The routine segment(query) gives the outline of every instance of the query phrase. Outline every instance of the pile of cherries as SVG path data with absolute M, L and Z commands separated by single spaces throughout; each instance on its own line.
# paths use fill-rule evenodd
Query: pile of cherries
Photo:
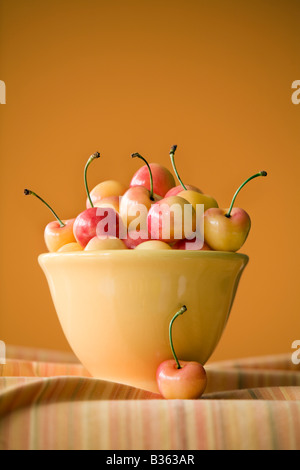
M 87 194 L 86 209 L 75 218 L 62 221 L 45 200 L 32 191 L 25 188 L 24 195 L 34 195 L 49 208 L 55 219 L 46 226 L 44 233 L 45 242 L 49 252 L 64 252 L 98 250 L 133 249 L 212 250 L 235 252 L 239 250 L 245 242 L 251 228 L 251 221 L 247 212 L 240 208 L 233 207 L 237 195 L 243 186 L 255 177 L 268 175 L 265 171 L 254 174 L 241 185 L 234 195 L 229 208 L 221 209 L 215 199 L 194 186 L 183 184 L 175 165 L 174 156 L 177 146 L 172 146 L 170 152 L 172 166 L 179 183 L 177 186 L 174 176 L 168 169 L 157 163 L 148 163 L 146 159 L 137 153 L 132 154 L 132 158 L 140 158 L 145 164 L 134 174 L 128 187 L 115 180 L 102 181 L 89 192 L 87 180 L 87 171 L 91 163 L 100 157 L 99 151 L 90 156 L 84 168 L 84 181 Z M 199 239 L 195 237 L 198 213 L 197 209 L 201 204 L 201 211 L 203 234 Z M 180 213 L 182 218 L 175 217 L 174 206 Z M 169 231 L 163 230 L 166 223 Z
M 246 241 L 251 225 L 250 217 L 243 209 L 233 207 L 236 197 L 243 186 L 256 177 L 268 175 L 265 171 L 261 171 L 248 178 L 235 192 L 229 208 L 221 209 L 215 199 L 194 186 L 183 184 L 175 165 L 174 156 L 177 146 L 171 146 L 170 156 L 174 172 L 180 184 L 177 186 L 173 175 L 166 167 L 155 163 L 149 164 L 146 159 L 137 153 L 132 154 L 132 158 L 140 158 L 145 163 L 134 175 L 128 187 L 114 180 L 102 181 L 90 193 L 87 182 L 87 171 L 91 163 L 101 155 L 97 152 L 89 157 L 84 169 L 84 181 L 87 194 L 86 209 L 75 218 L 68 220 L 61 220 L 45 200 L 31 190 L 24 189 L 25 195 L 34 195 L 49 208 L 55 219 L 46 226 L 44 234 L 46 245 L 50 252 L 63 252 L 128 249 L 213 250 L 234 252 L 239 250 Z M 206 387 L 207 382 L 206 371 L 200 363 L 192 361 L 179 361 L 174 350 L 172 335 L 172 325 L 176 318 L 187 310 L 185 304 L 172 318 L 169 327 L 169 338 L 173 359 L 162 362 L 157 369 L 156 379 L 160 393 L 164 398 L 175 399 L 193 399 L 200 398 Z M 197 239 L 197 217 L 201 217 L 201 236 Z M 180 218 L 176 217 L 174 206 L 178 211 Z M 163 230 L 166 223 L 169 230 Z M 198 212 L 199 205 L 202 210 Z

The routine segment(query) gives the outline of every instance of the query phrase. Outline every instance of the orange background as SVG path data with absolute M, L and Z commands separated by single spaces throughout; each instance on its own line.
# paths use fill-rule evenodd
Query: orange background
M 244 179 L 262 169 L 268 170 L 268 177 L 251 182 L 238 196 L 237 205 L 248 211 L 252 219 L 252 230 L 242 250 L 250 256 L 250 262 L 243 276 L 226 330 L 211 360 L 277 353 L 291 351 L 291 343 L 300 336 L 299 297 L 299 203 L 300 107 L 291 103 L 291 83 L 299 77 L 299 25 L 300 5 L 298 0 L 275 1 L 129 0 L 0 0 L 0 79 L 6 82 L 8 104 L 0 106 L 1 204 L 1 230 L 0 339 L 6 343 L 69 350 L 58 322 L 43 273 L 37 263 L 37 256 L 46 249 L 43 240 L 43 228 L 53 217 L 36 199 L 23 197 L 23 188 L 28 187 L 44 197 L 64 219 L 76 216 L 85 206 L 83 169 L 89 155 L 97 150 L 103 156 L 88 173 L 90 187 L 105 179 L 115 179 L 128 183 L 141 162 L 130 159 L 131 152 L 138 152 L 153 162 L 159 162 L 170 168 L 169 151 L 171 145 L 178 144 L 176 160 L 182 179 L 188 184 L 194 184 L 217 199 L 221 207 L 228 207 L 235 190 Z

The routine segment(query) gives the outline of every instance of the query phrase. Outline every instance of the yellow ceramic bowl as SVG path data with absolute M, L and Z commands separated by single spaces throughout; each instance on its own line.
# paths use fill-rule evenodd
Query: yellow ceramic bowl
M 172 357 L 168 336 L 170 320 L 183 304 L 187 306 L 187 311 L 174 322 L 173 329 L 174 348 L 179 359 L 198 361 L 204 365 L 213 352 L 221 336 L 229 315 L 241 275 L 248 261 L 247 255 L 227 252 L 167 250 L 118 250 L 110 251 L 62 253 L 52 253 L 40 255 L 39 262 L 47 278 L 54 304 L 64 333 L 73 351 L 92 376 L 106 380 L 127 384 L 157 393 L 156 370 L 161 362 Z

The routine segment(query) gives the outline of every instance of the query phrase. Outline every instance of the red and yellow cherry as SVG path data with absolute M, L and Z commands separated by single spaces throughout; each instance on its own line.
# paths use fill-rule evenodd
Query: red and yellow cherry
M 169 190 L 175 186 L 175 180 L 172 174 L 168 169 L 161 165 L 156 163 L 151 163 L 150 166 L 153 178 L 153 192 L 159 196 L 163 198 Z M 148 165 L 143 165 L 134 175 L 130 183 L 130 186 L 145 186 L 149 190 L 151 190 L 151 184 L 149 172 Z
M 132 249 L 136 248 L 138 245 L 144 242 L 149 240 L 149 238 L 148 229 L 142 229 L 140 228 L 139 230 L 135 229 L 131 230 L 128 230 L 126 238 L 123 240 L 128 249 Z
M 108 196 L 100 199 L 95 202 L 93 202 L 95 208 L 96 207 L 109 207 L 113 209 L 117 212 L 119 212 L 120 196 Z
M 128 189 L 122 197 L 119 210 L 120 216 L 125 226 L 130 227 L 135 220 L 139 226 L 140 224 L 140 229 L 145 230 L 147 229 L 147 214 L 152 204 L 161 198 L 154 193 L 153 178 L 151 167 L 145 158 L 138 153 L 131 154 L 131 158 L 141 158 L 146 164 L 146 166 L 150 183 L 150 189 L 148 189 L 144 186 L 140 185 L 132 186 Z
M 120 202 L 119 211 L 120 216 L 125 226 L 127 226 L 130 230 L 130 224 L 133 231 L 133 222 L 136 222 L 137 226 L 139 224 L 141 229 L 147 229 L 147 215 L 149 210 L 155 199 L 152 200 L 151 197 L 150 191 L 146 188 L 142 186 L 135 186 L 128 189 L 123 196 Z
M 72 243 L 67 243 L 67 244 L 62 246 L 58 251 L 58 253 L 66 253 L 79 251 L 83 251 L 83 248 L 76 242 L 70 242 Z
M 118 237 L 122 228 L 118 213 L 112 207 L 94 207 L 89 191 L 87 181 L 87 170 L 92 161 L 100 157 L 100 154 L 97 152 L 90 156 L 84 170 L 84 181 L 89 202 L 92 207 L 88 208 L 77 216 L 74 223 L 73 230 L 76 241 L 84 248 L 92 238 L 96 236 L 99 238 L 110 236 L 116 236 Z
M 147 219 L 148 227 L 148 231 L 151 239 L 155 239 L 170 243 L 182 239 L 191 237 L 196 228 L 196 214 L 194 208 L 184 198 L 177 196 L 166 198 L 164 198 L 152 205 L 148 213 Z
M 175 242 L 172 246 L 173 249 L 180 250 L 201 251 L 211 251 L 211 249 L 201 238 L 197 239 L 196 237 L 190 240 L 185 239 Z
M 119 217 L 119 215 L 114 209 L 107 207 L 95 207 L 87 209 L 77 216 L 74 223 L 73 230 L 76 241 L 84 248 L 92 238 L 96 237 L 101 238 L 110 236 L 115 237 L 119 237 L 122 230 L 121 226 L 122 222 Z
M 204 212 L 204 228 L 205 242 L 214 250 L 236 252 L 243 246 L 248 236 L 251 226 L 251 222 L 250 217 L 246 211 L 240 208 L 233 208 L 235 200 L 240 190 L 251 180 L 260 176 L 267 176 L 266 171 L 262 171 L 248 178 L 238 189 L 234 195 L 229 209 L 211 208 Z
M 119 201 L 119 197 L 125 193 L 128 188 L 123 184 L 117 181 L 113 180 L 108 180 L 100 183 L 93 188 L 90 193 L 90 197 L 94 206 L 99 206 L 99 203 L 114 201 Z M 86 205 L 87 209 L 88 208 L 92 207 L 89 198 L 87 198 Z
M 114 250 L 121 250 L 128 249 L 125 244 L 124 241 L 116 237 L 109 237 L 100 239 L 96 236 L 90 240 L 84 249 L 84 251 L 93 251 Z
M 218 208 L 218 204 L 216 200 L 212 197 L 208 195 L 199 193 L 199 192 L 188 190 L 184 190 L 178 194 L 179 197 L 183 197 L 186 200 L 193 206 L 196 211 L 197 209 L 197 205 L 199 205 L 203 204 L 203 212 L 210 208 Z
M 45 227 L 44 234 L 44 238 L 47 248 L 50 252 L 54 252 L 58 251 L 61 247 L 69 243 L 76 242 L 73 232 L 73 226 L 76 219 L 61 220 L 47 202 L 31 190 L 25 189 L 24 192 L 25 195 L 32 195 L 39 199 L 43 204 L 45 204 L 52 213 L 56 220 L 51 222 Z
M 169 197 L 179 195 L 183 190 L 183 188 L 181 184 L 178 185 L 172 188 L 166 193 L 164 197 Z M 189 190 L 194 191 L 199 193 L 203 193 L 200 189 L 195 186 L 191 185 L 185 185 L 186 189 Z
M 136 245 L 136 250 L 172 250 L 171 246 L 165 242 L 158 240 L 148 240 L 141 243 L 137 246 Z
M 205 390 L 207 383 L 207 376 L 204 367 L 199 363 L 195 361 L 186 361 L 178 360 L 174 349 L 172 337 L 172 327 L 173 323 L 178 316 L 183 314 L 188 309 L 184 305 L 175 315 L 170 322 L 169 331 L 169 339 L 172 352 L 174 359 L 167 360 L 161 363 L 157 369 L 156 378 L 159 390 L 162 396 L 167 399 L 197 399 L 201 397 Z
M 201 191 L 197 190 L 190 189 L 186 186 L 185 186 L 180 177 L 176 167 L 175 162 L 174 156 L 177 146 L 175 145 L 171 147 L 170 156 L 173 168 L 178 180 L 179 180 L 181 186 L 181 190 L 176 194 L 180 197 L 182 197 L 190 203 L 194 208 L 196 212 L 197 208 L 197 205 L 203 204 L 204 206 L 203 212 L 209 208 L 214 207 L 218 207 L 217 201 L 212 197 L 208 195 L 202 193 Z

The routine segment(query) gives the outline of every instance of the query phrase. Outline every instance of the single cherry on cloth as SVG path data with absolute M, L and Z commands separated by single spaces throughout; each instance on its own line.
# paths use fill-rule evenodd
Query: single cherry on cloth
M 207 383 L 207 378 L 205 369 L 200 363 L 193 361 L 184 361 L 178 360 L 174 349 L 172 335 L 172 327 L 175 320 L 178 316 L 183 314 L 188 309 L 184 305 L 175 315 L 172 319 L 169 326 L 169 339 L 172 352 L 174 359 L 164 361 L 159 366 L 156 374 L 156 378 L 159 390 L 162 396 L 167 399 L 197 399 L 201 397 L 205 390 Z
M 175 145 L 171 147 L 170 156 L 173 168 L 179 182 L 181 186 L 181 190 L 176 194 L 180 197 L 182 197 L 186 200 L 191 203 L 196 212 L 197 209 L 197 205 L 203 205 L 203 211 L 204 211 L 211 207 L 218 207 L 218 203 L 212 196 L 202 193 L 202 191 L 191 189 L 183 183 L 176 168 L 174 156 L 177 146 Z
M 51 252 L 56 252 L 62 247 L 67 244 L 71 243 L 76 242 L 73 231 L 73 226 L 76 218 L 65 220 L 61 220 L 48 203 L 38 195 L 34 192 L 28 189 L 24 189 L 24 195 L 32 195 L 39 199 L 42 203 L 46 205 L 53 215 L 56 220 L 51 222 L 45 227 L 44 234 L 44 238 L 47 248 Z
M 99 152 L 96 153 L 90 156 L 85 166 L 84 173 L 84 182 L 89 202 L 91 207 L 87 209 L 78 215 L 74 223 L 73 230 L 76 241 L 84 248 L 85 248 L 89 241 L 96 236 L 99 238 L 107 238 L 108 236 L 119 237 L 123 229 L 118 213 L 111 207 L 94 207 L 94 205 L 89 192 L 87 180 L 87 170 L 92 161 L 99 158 L 100 156 Z
M 246 211 L 240 208 L 233 208 L 234 203 L 237 196 L 241 189 L 251 180 L 260 176 L 267 176 L 267 171 L 260 171 L 247 179 L 237 190 L 234 195 L 229 209 L 213 208 L 208 209 L 204 214 L 204 235 L 206 243 L 214 250 L 234 252 L 238 251 L 244 244 L 248 236 L 251 226 L 251 221 L 250 217 Z
M 143 186 L 150 190 L 153 183 L 153 191 L 156 194 L 161 197 L 164 197 L 169 190 L 175 186 L 175 180 L 171 172 L 165 167 L 160 164 L 154 163 L 150 163 L 150 166 L 153 177 L 153 182 L 151 184 L 148 166 L 149 165 L 145 165 L 138 170 L 131 179 L 130 186 Z

